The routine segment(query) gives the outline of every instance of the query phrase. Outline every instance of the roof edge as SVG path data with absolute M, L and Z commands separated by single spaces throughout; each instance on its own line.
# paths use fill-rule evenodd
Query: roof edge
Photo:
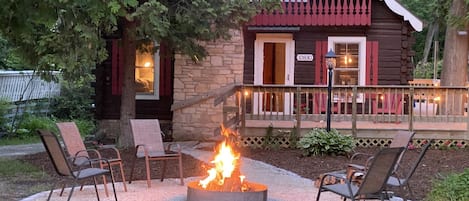
M 422 31 L 423 27 L 423 22 L 414 15 L 408 10 L 395 0 L 384 0 L 385 4 L 395 13 L 401 16 L 403 16 L 405 21 L 409 21 L 409 22 L 414 29 L 415 30 L 418 32 Z

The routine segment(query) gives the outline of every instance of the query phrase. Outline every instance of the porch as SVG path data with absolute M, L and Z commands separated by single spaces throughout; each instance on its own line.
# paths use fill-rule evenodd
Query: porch
M 416 145 L 422 140 L 431 139 L 436 139 L 436 146 L 466 146 L 469 135 L 469 119 L 467 115 L 468 87 L 449 87 L 410 85 L 404 86 L 337 86 L 332 89 L 332 98 L 331 127 L 340 131 L 341 133 L 351 135 L 359 139 L 358 146 L 381 146 L 388 143 L 391 138 L 387 137 L 396 130 L 402 129 L 415 131 Z M 325 128 L 327 116 L 327 87 L 316 85 L 303 85 L 285 86 L 265 85 L 261 86 L 249 85 L 235 86 L 232 92 L 236 94 L 235 106 L 228 106 L 225 101 L 224 112 L 224 125 L 238 125 L 245 146 L 262 146 L 269 125 L 273 128 L 272 134 L 279 146 L 289 146 L 289 139 L 291 135 L 304 133 L 315 127 Z M 221 99 L 217 98 L 214 103 L 222 103 Z

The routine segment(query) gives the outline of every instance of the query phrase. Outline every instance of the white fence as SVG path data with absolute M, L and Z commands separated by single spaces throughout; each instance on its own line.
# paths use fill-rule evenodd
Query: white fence
M 28 100 L 48 98 L 60 95 L 60 87 L 59 83 L 53 82 L 48 82 L 41 79 L 38 75 L 34 75 L 34 71 L 4 71 L 0 70 L 0 97 L 12 102 L 23 101 Z M 54 75 L 58 74 L 58 72 L 54 72 Z

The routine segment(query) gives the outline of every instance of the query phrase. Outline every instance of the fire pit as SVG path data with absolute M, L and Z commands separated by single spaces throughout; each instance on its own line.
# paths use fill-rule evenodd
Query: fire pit
M 207 171 L 208 175 L 207 177 L 199 181 L 190 182 L 188 185 L 187 196 L 187 201 L 267 201 L 267 187 L 264 185 L 246 181 L 245 176 L 241 174 L 239 160 L 241 155 L 234 149 L 239 136 L 236 132 L 226 129 L 222 125 L 222 134 L 226 139 L 221 143 L 219 145 L 215 151 L 215 157 L 211 162 L 215 166 Z
M 264 185 L 250 182 L 246 182 L 251 188 L 249 191 L 241 192 L 217 191 L 207 190 L 201 187 L 198 181 L 193 181 L 188 184 L 187 201 L 236 201 L 240 200 L 245 201 L 267 201 L 267 187 Z

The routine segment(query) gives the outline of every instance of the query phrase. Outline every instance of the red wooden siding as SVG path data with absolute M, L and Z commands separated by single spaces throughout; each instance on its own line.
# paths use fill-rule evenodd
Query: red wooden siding
M 366 82 L 365 80 L 366 85 L 378 85 L 378 41 L 367 41 L 366 48 Z
M 282 1 L 282 11 L 275 11 L 272 13 L 267 13 L 267 11 L 262 11 L 251 20 L 247 25 L 258 26 L 311 26 L 309 25 L 318 26 L 362 26 L 371 25 L 371 0 L 305 0 L 290 0 L 286 2 Z
M 324 56 L 325 56 L 328 50 L 327 51 L 328 42 L 326 41 L 318 41 L 316 42 L 315 57 L 315 82 L 313 82 L 317 85 L 323 85 L 327 84 L 327 69 L 325 60 Z
M 112 40 L 112 53 L 111 51 L 112 59 L 112 95 L 120 95 L 122 92 L 123 72 L 123 60 L 122 62 L 123 56 L 123 50 L 119 43 L 119 40 Z

